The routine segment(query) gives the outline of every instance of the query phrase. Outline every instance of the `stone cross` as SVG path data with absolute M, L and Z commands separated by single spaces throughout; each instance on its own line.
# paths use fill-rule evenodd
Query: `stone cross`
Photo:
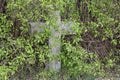
M 44 31 L 45 30 L 41 27 L 39 26 L 44 26 L 44 28 L 49 28 L 50 30 L 51 36 L 50 34 L 49 41 L 49 48 L 50 54 L 54 56 L 60 53 L 61 47 L 61 35 L 71 34 L 75 34 L 74 33 L 72 30 L 73 22 L 71 21 L 67 23 L 61 21 L 60 12 L 58 11 L 53 12 L 51 13 L 51 17 L 56 20 L 55 22 L 55 26 L 50 26 L 52 25 L 49 26 L 45 24 L 47 23 L 39 22 L 30 22 L 31 27 L 31 31 L 32 35 L 35 31 L 39 33 L 40 33 Z M 50 62 L 47 66 L 49 69 L 54 70 L 58 72 L 61 68 L 61 62 L 57 60 L 54 60 Z

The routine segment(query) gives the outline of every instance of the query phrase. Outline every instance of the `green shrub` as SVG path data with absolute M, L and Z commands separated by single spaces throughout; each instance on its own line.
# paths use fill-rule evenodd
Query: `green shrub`
M 109 69 L 115 66 L 116 65 L 115 63 L 119 62 L 119 54 L 117 57 L 115 53 L 119 53 L 120 43 L 120 24 L 119 15 L 120 17 L 119 10 L 119 1 L 115 0 L 80 0 L 55 0 L 51 1 L 47 0 L 0 0 L 1 1 L 0 6 L 0 79 L 6 80 L 10 77 L 18 72 L 20 68 L 22 68 L 27 67 L 24 65 L 30 65 L 34 67 L 34 68 L 39 67 L 38 74 L 37 72 L 36 76 L 39 77 L 39 72 L 41 76 L 46 76 L 47 73 L 44 74 L 43 68 L 45 68 L 45 65 L 49 63 L 52 59 L 51 55 L 49 54 L 48 39 L 50 34 L 49 29 L 42 33 L 41 34 L 35 33 L 34 36 L 30 34 L 30 26 L 29 22 L 34 21 L 40 21 L 48 23 L 46 24 L 50 24 L 54 25 L 55 21 L 54 16 L 52 20 L 48 12 L 59 10 L 61 15 L 62 21 L 66 21 L 66 22 L 70 20 L 74 21 L 75 24 L 73 29 L 76 33 L 77 34 L 68 35 L 68 38 L 62 36 L 62 47 L 60 55 L 58 55 L 58 59 L 61 61 L 62 65 L 62 69 L 60 74 L 62 73 L 65 75 L 73 76 L 94 75 L 92 76 L 102 75 L 103 77 L 106 68 Z M 86 48 L 82 46 L 82 42 L 85 45 L 83 36 L 87 34 L 89 34 L 86 38 L 92 36 L 92 39 L 100 41 L 102 43 L 107 42 L 109 48 L 107 48 L 108 50 L 108 54 L 106 57 L 102 57 L 101 61 L 100 57 L 97 52 L 92 51 L 92 49 L 89 53 L 89 49 Z M 7 5 L 1 3 L 4 3 L 6 1 Z M 39 70 L 43 70 L 40 73 Z M 94 44 L 91 48 L 95 46 Z M 104 51 L 103 54 L 105 54 Z

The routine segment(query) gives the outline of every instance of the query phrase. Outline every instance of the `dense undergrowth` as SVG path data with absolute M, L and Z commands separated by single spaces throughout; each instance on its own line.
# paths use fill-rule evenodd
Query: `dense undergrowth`
M 60 12 L 62 21 L 70 21 L 68 20 L 74 21 L 75 25 L 73 30 L 77 32 L 74 34 L 63 36 L 61 42 L 62 42 L 61 53 L 56 57 L 61 61 L 62 65 L 61 71 L 59 74 L 61 79 L 69 79 L 75 80 L 77 76 L 84 77 L 85 75 L 100 76 L 104 76 L 107 69 L 108 70 L 115 69 L 120 60 L 120 5 L 120 1 L 118 0 L 49 0 L 0 0 L 0 80 L 17 79 L 14 77 L 16 77 L 20 79 L 25 79 L 28 77 L 29 79 L 33 77 L 36 79 L 43 78 L 47 78 L 53 76 L 53 73 L 48 74 L 48 71 L 46 74 L 45 66 L 52 60 L 52 56 L 49 53 L 48 40 L 50 33 L 49 35 L 49 30 L 47 29 L 42 33 L 40 34 L 36 33 L 33 35 L 31 34 L 29 22 L 36 21 L 47 22 L 45 23 L 51 24 L 51 20 L 49 14 L 50 11 L 54 11 L 59 10 Z M 53 78 L 53 80 L 54 80 L 56 76 L 55 74 Z M 53 20 L 52 24 L 56 23 Z M 117 69 L 119 69 L 118 65 Z

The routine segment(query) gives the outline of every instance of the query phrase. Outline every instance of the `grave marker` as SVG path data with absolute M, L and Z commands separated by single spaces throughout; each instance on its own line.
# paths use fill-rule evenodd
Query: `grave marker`
M 49 46 L 50 54 L 52 54 L 54 56 L 60 53 L 61 47 L 61 35 L 71 34 L 75 34 L 74 33 L 72 30 L 73 22 L 71 21 L 67 23 L 62 22 L 60 16 L 60 12 L 58 11 L 56 11 L 52 13 L 51 16 L 56 19 L 56 21 L 55 26 L 57 26 L 57 27 L 51 26 L 47 26 L 46 23 L 40 22 L 30 22 L 31 28 L 31 32 L 32 34 L 36 31 L 39 33 L 43 32 L 45 30 L 39 26 L 44 26 L 45 28 L 49 28 L 51 33 L 51 36 L 49 38 Z M 51 61 L 48 65 L 48 68 L 52 70 L 59 71 L 61 68 L 61 62 L 57 60 L 55 60 Z

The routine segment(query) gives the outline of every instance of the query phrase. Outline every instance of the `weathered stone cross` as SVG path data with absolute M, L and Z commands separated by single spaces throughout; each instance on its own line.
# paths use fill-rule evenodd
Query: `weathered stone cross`
M 49 46 L 50 54 L 52 54 L 54 56 L 60 53 L 61 43 L 61 35 L 71 34 L 75 34 L 74 33 L 72 30 L 73 22 L 69 22 L 67 23 L 62 22 L 60 16 L 60 12 L 58 11 L 54 11 L 54 13 L 53 11 L 51 15 L 55 20 L 56 18 L 56 21 L 55 26 L 57 26 L 57 27 L 51 26 L 47 26 L 46 23 L 40 22 L 30 22 L 31 28 L 31 33 L 34 33 L 36 31 L 39 33 L 43 32 L 45 30 L 42 28 L 40 28 L 40 26 L 44 26 L 45 28 L 49 28 L 51 33 L 51 36 L 49 38 Z M 52 70 L 59 71 L 61 68 L 61 62 L 57 60 L 55 60 L 51 61 L 48 65 L 48 68 Z

